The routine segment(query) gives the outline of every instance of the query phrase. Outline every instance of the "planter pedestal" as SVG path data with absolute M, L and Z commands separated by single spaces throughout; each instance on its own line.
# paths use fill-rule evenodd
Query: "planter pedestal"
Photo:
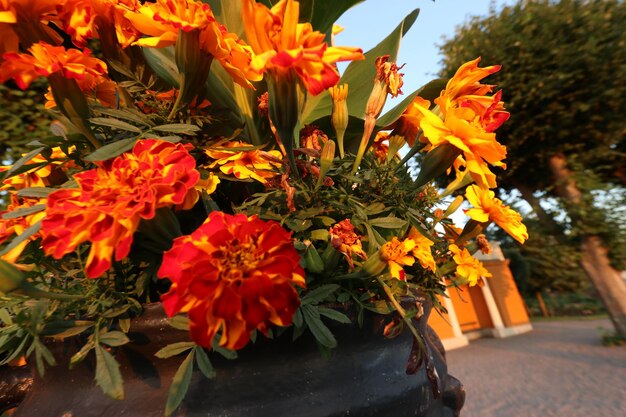
M 426 325 L 431 306 L 425 306 L 425 313 L 416 323 L 420 331 L 424 333 L 429 357 L 413 375 L 406 374 L 407 360 L 411 354 L 412 336 L 408 330 L 395 339 L 383 338 L 384 317 L 377 315 L 366 315 L 363 328 L 353 325 L 329 324 L 338 342 L 338 348 L 332 351 L 329 358 L 323 357 L 308 332 L 293 343 L 291 330 L 271 341 L 260 336 L 256 342 L 239 351 L 237 360 L 227 360 L 216 354 L 209 355 L 218 375 L 209 381 L 198 371 L 194 371 L 190 387 L 184 401 L 174 415 L 190 417 L 229 416 L 315 417 L 348 416 L 390 416 L 447 417 L 458 416 L 464 400 L 464 390 L 458 380 L 448 374 L 443 348 L 438 338 Z M 95 360 L 90 357 L 69 372 L 66 362 L 78 346 L 68 341 L 55 343 L 53 351 L 60 365 L 46 370 L 44 378 L 35 377 L 32 388 L 12 417 L 108 417 L 127 416 L 162 417 L 170 382 L 183 358 L 158 359 L 153 355 L 157 350 L 170 343 L 186 339 L 188 333 L 175 330 L 168 325 L 161 305 L 148 305 L 144 314 L 131 324 L 131 343 L 114 351 L 124 379 L 125 400 L 117 401 L 106 397 L 94 383 Z

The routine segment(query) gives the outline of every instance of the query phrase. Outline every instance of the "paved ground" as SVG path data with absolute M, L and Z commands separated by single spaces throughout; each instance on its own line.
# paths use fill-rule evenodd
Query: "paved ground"
M 606 320 L 573 321 L 561 321 L 533 323 L 534 330 L 529 333 L 504 339 L 483 339 L 472 341 L 469 346 L 448 352 L 448 364 L 450 373 L 461 380 L 466 385 L 467 399 L 460 417 L 626 417 L 626 347 L 605 347 L 601 345 L 599 327 L 610 328 L 610 322 Z

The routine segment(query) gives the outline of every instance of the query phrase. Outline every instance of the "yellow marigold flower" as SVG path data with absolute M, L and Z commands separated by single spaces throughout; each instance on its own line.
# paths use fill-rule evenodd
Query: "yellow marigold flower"
M 52 173 L 59 174 L 59 170 L 65 172 L 69 169 L 77 166 L 73 161 L 68 159 L 68 154 L 62 151 L 60 147 L 56 147 L 51 149 L 50 157 L 45 158 L 40 154 L 32 158 L 25 166 L 33 165 L 33 168 L 4 180 L 0 190 L 20 190 L 24 188 L 37 187 L 48 187 L 52 185 L 48 178 Z M 11 169 L 11 166 L 0 167 L 0 173 Z M 73 146 L 68 149 L 69 154 L 74 151 L 76 147 Z M 50 162 L 45 165 L 39 165 L 46 162 Z M 63 178 L 61 182 L 66 181 Z
M 311 94 L 316 95 L 339 82 L 339 74 L 334 64 L 338 61 L 354 60 L 363 59 L 362 49 L 356 48 L 328 46 L 324 40 L 326 35 L 318 31 L 314 31 L 310 23 L 299 23 L 299 2 L 292 0 L 281 0 L 270 9 L 254 0 L 243 0 L 242 17 L 244 23 L 246 36 L 253 50 L 257 55 L 253 59 L 251 65 L 254 70 L 261 72 L 269 71 L 273 76 L 280 78 L 293 71 L 300 79 Z
M 0 212 L 0 244 L 8 241 L 11 237 L 20 235 L 28 228 L 36 223 L 45 217 L 45 212 L 43 211 L 15 218 L 7 219 L 3 219 L 2 215 L 6 214 L 19 209 L 25 209 L 40 204 L 45 204 L 46 199 L 28 198 L 19 198 L 15 193 L 11 193 L 11 201 L 6 210 Z M 27 245 L 40 237 L 40 233 L 37 232 L 5 254 L 0 257 L 2 259 L 11 263 L 17 263 L 19 257 Z
M 87 40 L 101 37 L 99 32 L 106 31 L 114 32 L 120 45 L 125 48 L 138 38 L 139 33 L 125 16 L 126 13 L 136 11 L 141 5 L 138 0 L 66 0 L 65 4 L 58 8 L 58 19 L 61 23 L 64 30 L 72 39 L 76 45 L 82 46 L 86 45 Z
M 125 17 L 129 19 L 137 30 L 147 36 L 138 40 L 133 44 L 149 47 L 163 47 L 175 44 L 179 35 L 179 31 L 189 32 L 195 30 L 199 31 L 199 39 L 202 50 L 217 59 L 227 72 L 233 77 L 234 81 L 243 86 L 252 87 L 248 80 L 259 81 L 263 76 L 257 71 L 251 70 L 250 65 L 253 55 L 251 48 L 247 45 L 234 34 L 228 32 L 224 26 L 217 22 L 209 5 L 200 1 L 190 0 L 158 0 L 154 3 L 147 3 L 140 7 L 137 12 L 126 12 Z
M 361 238 L 354 230 L 354 226 L 349 219 L 345 219 L 332 226 L 329 231 L 330 235 L 330 242 L 336 250 L 343 254 L 350 267 L 351 270 L 354 269 L 354 264 L 353 257 L 356 256 L 364 260 L 368 258 L 362 247 Z
M 461 278 L 463 282 L 473 286 L 482 283 L 482 277 L 489 278 L 493 275 L 483 267 L 482 263 L 471 255 L 467 249 L 460 249 L 456 244 L 451 244 L 449 248 L 453 255 L 453 259 L 457 265 L 456 272 L 457 277 Z
M 413 255 L 417 258 L 423 268 L 432 270 L 432 272 L 436 272 L 436 263 L 432 254 L 432 250 L 431 248 L 434 243 L 429 239 L 424 236 L 420 233 L 415 228 L 411 228 L 408 238 L 414 241 L 416 245 L 412 251 Z
M 269 151 L 264 151 L 250 147 L 250 145 L 246 143 L 238 141 L 233 141 L 224 144 L 217 148 L 210 148 L 205 150 L 206 155 L 215 161 L 208 165 L 209 169 L 219 168 L 222 173 L 229 175 L 233 175 L 239 179 L 253 179 L 265 184 L 269 178 L 279 175 L 278 169 L 281 165 L 281 160 L 282 156 L 280 152 L 275 150 Z
M 4 55 L 5 60 L 0 67 L 0 83 L 12 78 L 21 89 L 26 89 L 33 81 L 41 76 L 48 76 L 54 73 L 61 72 L 66 78 L 83 79 L 87 73 L 96 76 L 101 76 L 106 73 L 107 68 L 104 62 L 90 55 L 89 50 L 82 51 L 75 49 L 66 49 L 61 46 L 54 46 L 41 42 L 31 46 L 28 50 L 31 54 L 8 53 Z
M 149 220 L 154 218 L 158 208 L 177 206 L 194 200 L 189 195 L 198 196 L 194 187 L 199 179 L 199 173 L 195 169 L 195 161 L 183 145 L 154 139 L 137 141 L 132 151 L 99 164 L 98 168 L 78 173 L 74 176 L 79 188 L 63 188 L 53 192 L 48 197 L 45 218 L 42 223 L 42 245 L 45 253 L 59 259 L 84 242 L 91 241 L 91 247 L 85 266 L 87 277 L 97 278 L 110 268 L 113 255 L 118 262 L 126 257 L 130 251 L 134 234 L 142 219 Z
M 519 213 L 504 205 L 502 201 L 495 197 L 494 192 L 487 189 L 483 189 L 475 185 L 466 188 L 466 199 L 475 207 L 464 211 L 469 217 L 479 222 L 484 223 L 490 221 L 494 222 L 520 243 L 524 243 L 528 236 L 526 227 L 522 222 L 522 217 Z
M 420 107 L 425 109 L 429 109 L 431 102 L 418 96 L 416 96 L 412 103 L 406 109 L 396 122 L 386 128 L 393 129 L 391 133 L 393 135 L 402 135 L 410 146 L 413 147 L 417 138 L 423 116 L 421 112 L 416 108 Z M 420 138 L 420 142 L 426 142 L 426 138 Z
M 506 156 L 506 147 L 497 142 L 494 132 L 510 115 L 505 111 L 501 99 L 501 91 L 490 97 L 485 95 L 492 91 L 494 86 L 479 83 L 481 79 L 500 70 L 499 66 L 478 68 L 479 58 L 461 66 L 455 75 L 451 78 L 446 87 L 435 101 L 439 107 L 443 120 L 436 114 L 421 106 L 415 108 L 421 115 L 420 127 L 433 148 L 448 143 L 461 151 L 466 162 L 466 168 L 475 182 L 484 188 L 492 188 L 496 186 L 495 175 L 489 170 L 489 165 L 507 168 L 502 161 Z
M 386 242 L 381 248 L 379 252 L 381 258 L 387 262 L 391 276 L 397 279 L 404 281 L 406 280 L 406 274 L 402 266 L 411 266 L 415 263 L 415 258 L 413 255 L 413 251 L 416 246 L 416 242 L 411 239 L 405 239 L 404 241 L 400 241 L 397 237 L 393 237 L 391 241 Z

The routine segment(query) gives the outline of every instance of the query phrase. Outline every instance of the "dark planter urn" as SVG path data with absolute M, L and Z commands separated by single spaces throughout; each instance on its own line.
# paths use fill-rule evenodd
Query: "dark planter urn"
M 327 359 L 318 350 L 313 339 L 306 334 L 294 342 L 290 331 L 272 341 L 262 337 L 239 352 L 238 360 L 230 360 L 211 354 L 211 360 L 217 372 L 216 378 L 208 380 L 198 371 L 194 370 L 190 388 L 183 402 L 174 415 L 191 417 L 228 416 L 314 417 L 347 416 L 391 416 L 446 417 L 458 416 L 466 395 L 460 382 L 448 374 L 443 347 L 435 334 L 426 324 L 431 306 L 423 300 L 425 314 L 415 323 L 425 338 L 428 353 L 423 360 L 417 357 L 411 333 L 407 330 L 393 340 L 381 336 L 387 318 L 374 314 L 366 315 L 363 328 L 353 325 L 333 325 L 331 329 L 339 343 Z M 171 343 L 186 340 L 186 333 L 170 328 L 160 304 L 148 305 L 143 315 L 132 323 L 130 335 L 132 342 L 114 351 L 124 379 L 125 399 L 121 401 L 110 399 L 94 383 L 95 361 L 88 359 L 70 371 L 66 367 L 70 356 L 80 346 L 69 341 L 57 342 L 52 349 L 60 364 L 47 369 L 44 378 L 34 376 L 32 388 L 15 411 L 12 417 L 112 417 L 123 416 L 162 417 L 169 385 L 184 356 L 158 360 L 154 352 Z

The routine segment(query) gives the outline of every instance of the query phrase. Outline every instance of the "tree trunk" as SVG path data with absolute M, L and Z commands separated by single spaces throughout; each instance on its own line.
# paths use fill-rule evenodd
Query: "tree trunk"
M 606 307 L 617 334 L 626 337 L 626 284 L 617 271 L 611 267 L 607 250 L 598 236 L 592 235 L 583 235 L 581 247 L 581 266 L 596 288 Z M 573 178 L 572 173 L 567 167 L 567 160 L 563 154 L 555 154 L 550 159 L 550 168 L 554 176 L 557 194 L 571 205 L 579 205 L 583 203 L 582 194 Z M 571 217 L 576 222 L 581 220 Z
M 529 186 L 518 179 L 512 179 L 512 185 L 519 191 L 523 198 L 531 207 L 541 223 L 547 230 L 552 235 L 561 243 L 565 243 L 566 239 L 563 234 L 563 228 L 556 222 L 552 216 L 547 213 L 540 204 L 539 199 L 535 197 L 534 192 Z
M 550 316 L 547 309 L 542 295 L 540 291 L 537 291 L 536 293 L 536 297 L 538 301 L 540 309 L 542 313 L 543 317 L 545 317 L 546 318 Z

